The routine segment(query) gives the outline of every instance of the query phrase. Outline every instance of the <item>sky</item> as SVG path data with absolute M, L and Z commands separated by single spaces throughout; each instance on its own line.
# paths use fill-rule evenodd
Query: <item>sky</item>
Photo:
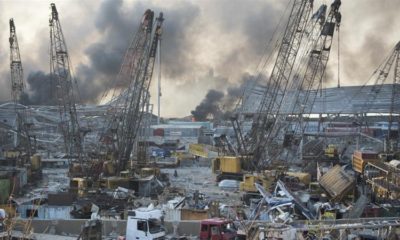
M 260 58 L 271 53 L 263 51 L 270 41 L 278 24 L 286 20 L 288 4 L 293 0 L 118 0 L 60 0 L 56 1 L 36 0 L 0 0 L 0 71 L 0 101 L 11 100 L 9 73 L 8 18 L 14 18 L 21 54 L 28 94 L 31 102 L 46 104 L 51 103 L 49 79 L 49 28 L 48 23 L 51 1 L 56 4 L 73 67 L 74 75 L 77 79 L 81 101 L 88 103 L 99 103 L 104 92 L 110 89 L 117 74 L 125 51 L 129 44 L 145 10 L 149 8 L 155 11 L 156 15 L 162 10 L 165 17 L 161 51 L 162 85 L 161 115 L 165 117 L 180 117 L 189 115 L 211 90 L 217 90 L 228 94 L 234 89 L 240 89 L 244 82 L 257 73 L 256 69 Z M 328 66 L 325 86 L 332 87 L 337 86 L 338 66 L 340 66 L 341 85 L 351 85 L 364 84 L 370 76 L 400 39 L 400 22 L 397 18 L 400 0 L 342 0 L 342 21 L 340 29 L 340 58 L 338 58 L 338 41 L 335 37 Z M 151 102 L 157 104 L 155 78 L 151 86 Z M 330 5 L 331 1 L 315 0 L 315 11 L 322 2 Z M 232 102 L 236 100 L 231 97 L 226 102 Z M 263 73 L 268 76 L 268 70 Z

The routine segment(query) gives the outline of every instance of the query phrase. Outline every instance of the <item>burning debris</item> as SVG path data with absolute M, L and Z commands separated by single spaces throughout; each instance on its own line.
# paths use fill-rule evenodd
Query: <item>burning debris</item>
M 210 90 L 206 95 L 205 99 L 191 112 L 196 121 L 203 121 L 207 120 L 211 115 L 213 119 L 219 119 L 222 114 L 222 112 L 220 108 L 220 100 L 224 98 L 224 93 L 214 90 Z

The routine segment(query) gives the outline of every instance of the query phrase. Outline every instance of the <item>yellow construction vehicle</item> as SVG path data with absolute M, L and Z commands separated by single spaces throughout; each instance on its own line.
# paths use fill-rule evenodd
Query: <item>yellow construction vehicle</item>
M 34 155 L 30 157 L 30 167 L 28 167 L 28 170 L 30 174 L 28 178 L 28 181 L 34 181 L 42 178 L 42 160 L 40 155 L 36 154 L 34 154 Z M 28 165 L 27 163 L 26 166 Z
M 129 188 L 129 178 L 123 177 L 113 176 L 111 177 L 106 177 L 99 180 L 100 186 L 101 187 L 109 189 L 116 189 L 119 187 Z
M 254 184 L 257 183 L 261 185 L 266 189 L 269 189 L 272 185 L 275 179 L 274 177 L 273 179 L 265 175 L 261 174 L 244 174 L 243 180 L 240 184 L 239 189 L 240 191 L 249 192 L 258 192 Z
M 295 172 L 287 171 L 289 172 L 284 172 L 284 175 L 292 177 L 298 179 L 299 183 L 301 183 L 307 186 L 310 184 L 311 180 L 311 175 L 309 173 L 303 172 Z
M 141 178 L 144 178 L 152 175 L 156 176 L 160 175 L 160 168 L 154 167 L 147 167 L 145 168 L 140 168 L 139 170 L 139 174 Z
M 233 180 L 242 181 L 243 179 L 244 172 L 243 171 L 244 169 L 248 169 L 246 165 L 247 165 L 245 158 L 241 157 L 231 156 L 221 156 L 212 160 L 212 172 L 216 174 L 217 174 L 216 180 L 217 182 L 221 181 L 225 179 L 229 179 Z
M 337 146 L 333 144 L 329 144 L 325 149 L 324 151 L 325 155 L 328 159 L 338 159 L 339 155 L 338 152 L 338 148 Z
M 268 170 L 263 173 L 259 174 L 256 173 L 252 174 L 244 174 L 243 179 L 239 186 L 239 190 L 243 192 L 242 196 L 242 200 L 246 205 L 250 205 L 250 199 L 255 198 L 261 198 L 261 196 L 255 186 L 255 183 L 262 185 L 268 192 L 272 186 L 276 181 L 276 171 L 268 171 Z
M 70 187 L 69 189 L 70 193 L 75 194 L 78 196 L 84 196 L 88 190 L 89 186 L 90 188 L 92 184 L 92 182 L 90 179 L 86 178 L 75 177 L 70 180 Z

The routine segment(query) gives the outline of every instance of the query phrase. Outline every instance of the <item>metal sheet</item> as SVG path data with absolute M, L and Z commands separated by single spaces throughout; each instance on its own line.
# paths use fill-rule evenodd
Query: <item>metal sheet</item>
M 326 190 L 328 194 L 332 197 L 333 200 L 340 200 L 353 186 L 355 182 L 355 181 L 354 177 L 348 174 L 342 169 L 340 165 L 337 165 L 332 168 L 325 174 L 322 176 L 319 182 L 322 188 Z

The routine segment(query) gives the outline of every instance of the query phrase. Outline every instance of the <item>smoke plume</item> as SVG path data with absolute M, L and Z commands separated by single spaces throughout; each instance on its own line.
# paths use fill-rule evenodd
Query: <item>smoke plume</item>
M 162 71 L 163 87 L 162 113 L 169 115 L 185 115 L 192 110 L 207 93 L 209 89 L 217 89 L 225 95 L 218 102 L 221 110 L 229 109 L 234 101 L 230 96 L 238 95 L 229 88 L 240 88 L 244 72 L 256 74 L 254 69 L 262 55 L 272 54 L 263 50 L 272 36 L 275 28 L 289 3 L 294 1 L 268 0 L 211 0 L 195 1 L 173 0 L 168 1 L 142 0 L 128 1 L 120 0 L 86 1 L 71 0 L 67 2 L 55 0 L 59 10 L 63 28 L 79 87 L 82 102 L 97 103 L 104 91 L 112 88 L 124 54 L 144 12 L 148 7 L 157 13 L 163 10 L 165 18 L 162 42 Z M 343 2 L 341 9 L 343 16 L 340 33 L 340 61 L 338 58 L 336 32 L 327 71 L 327 87 L 336 86 L 338 60 L 340 64 L 342 85 L 352 85 L 364 83 L 400 38 L 396 29 L 400 28 L 400 23 L 397 19 L 400 2 L 391 0 L 354 0 Z M 17 20 L 18 35 L 25 74 L 35 76 L 38 70 L 48 68 L 48 3 L 11 1 L 0 1 L 0 27 L 6 30 L 10 16 Z M 1 82 L 0 86 L 9 86 L 9 74 L 7 30 L 0 33 L 1 42 L 0 61 Z M 29 100 L 36 103 L 51 102 L 53 91 L 39 90 L 39 86 L 49 88 L 29 78 L 28 82 Z M 0 92 L 2 100 L 9 100 L 9 88 Z M 214 73 L 213 77 L 209 77 L 208 73 L 211 68 Z M 315 8 L 324 1 L 315 1 Z M 287 15 L 281 19 L 284 27 Z M 28 13 L 21 15 L 21 8 Z M 152 91 L 152 97 L 157 95 Z M 282 34 L 281 28 L 277 33 Z
M 210 115 L 214 118 L 216 118 L 220 117 L 221 113 L 222 113 L 219 104 L 220 100 L 224 97 L 224 93 L 219 91 L 214 90 L 210 90 L 206 95 L 204 100 L 191 112 L 196 121 L 205 121 Z
M 138 1 L 131 7 L 125 7 L 123 0 L 109 1 L 103 1 L 96 18 L 95 23 L 97 31 L 103 35 L 102 39 L 90 45 L 85 49 L 85 53 L 89 59 L 89 63 L 79 65 L 77 69 L 77 77 L 81 80 L 79 87 L 84 102 L 96 102 L 104 91 L 111 90 L 114 86 L 125 87 L 123 83 L 115 82 L 125 52 L 129 45 L 134 33 L 136 33 L 141 18 L 146 9 L 150 8 L 155 11 L 156 17 L 162 9 L 150 3 Z M 165 16 L 166 20 L 164 26 L 165 29 L 163 37 L 163 66 L 164 74 L 168 77 L 175 78 L 184 75 L 188 68 L 185 63 L 190 63 L 187 53 L 184 49 L 187 42 L 185 28 L 189 27 L 198 14 L 199 9 L 189 2 L 184 2 L 171 9 L 169 9 Z
M 56 93 L 56 84 L 49 74 L 45 74 L 45 73 L 41 71 L 36 71 L 38 72 L 33 72 L 29 74 L 27 78 L 27 82 L 29 87 L 28 92 L 30 94 L 23 93 L 21 97 L 21 103 L 27 105 L 55 105 L 58 103 Z
M 207 119 L 222 120 L 228 120 L 232 112 L 236 107 L 240 99 L 251 90 L 252 86 L 259 84 L 266 79 L 264 75 L 254 76 L 248 73 L 244 73 L 241 78 L 240 84 L 236 86 L 229 86 L 225 93 L 220 91 L 213 90 L 209 90 L 205 97 L 197 107 L 191 113 L 196 121 L 203 121 Z

